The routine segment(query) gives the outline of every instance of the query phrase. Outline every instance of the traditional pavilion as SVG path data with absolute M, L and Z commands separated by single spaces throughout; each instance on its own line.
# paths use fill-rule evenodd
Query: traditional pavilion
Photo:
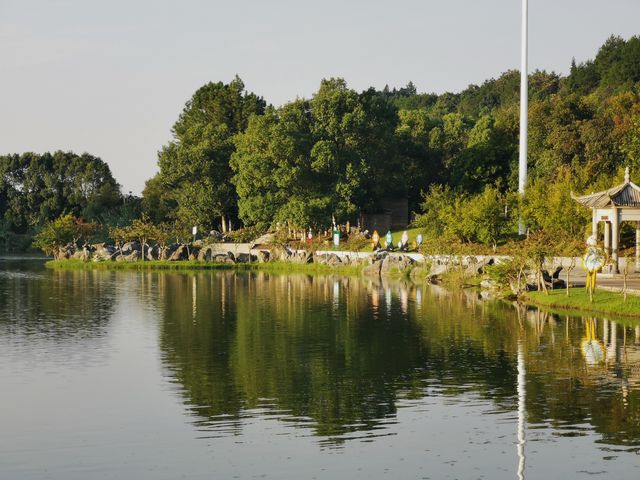
M 619 249 L 620 225 L 624 222 L 634 222 L 636 229 L 636 245 L 635 254 L 636 272 L 640 267 L 640 187 L 630 180 L 629 167 L 625 172 L 625 179 L 624 183 L 608 190 L 579 197 L 571 196 L 580 204 L 592 209 L 592 234 L 597 238 L 599 221 L 604 223 L 604 249 L 610 257 L 613 273 L 619 273 Z

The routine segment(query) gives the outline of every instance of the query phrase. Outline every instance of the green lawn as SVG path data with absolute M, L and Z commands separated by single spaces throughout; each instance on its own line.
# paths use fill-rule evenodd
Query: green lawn
M 575 313 L 589 313 L 610 314 L 628 317 L 633 317 L 640 318 L 640 296 L 628 295 L 625 303 L 623 294 L 599 290 L 594 293 L 594 302 L 590 302 L 589 296 L 585 288 L 571 288 L 569 297 L 566 296 L 566 289 L 549 291 L 549 296 L 542 292 L 528 292 L 527 299 L 529 303 L 554 309 L 566 310 L 570 310 Z

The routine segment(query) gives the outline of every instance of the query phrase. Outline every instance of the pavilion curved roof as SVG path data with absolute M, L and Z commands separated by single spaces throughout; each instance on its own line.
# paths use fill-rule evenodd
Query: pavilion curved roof
M 625 176 L 625 182 L 608 190 L 581 196 L 574 196 L 572 193 L 572 198 L 582 205 L 591 208 L 624 207 L 640 208 L 640 187 L 630 181 L 628 171 Z

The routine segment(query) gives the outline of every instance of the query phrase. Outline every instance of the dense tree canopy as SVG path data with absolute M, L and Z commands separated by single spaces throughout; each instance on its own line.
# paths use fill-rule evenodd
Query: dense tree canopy
M 236 137 L 237 149 L 231 160 L 235 174 L 233 181 L 237 187 L 240 217 L 244 222 L 268 225 L 278 222 L 287 222 L 298 227 L 329 225 L 333 214 L 338 220 L 344 221 L 355 218 L 360 209 L 375 209 L 380 198 L 392 194 L 406 194 L 403 166 L 397 154 L 395 131 L 397 120 L 397 110 L 372 89 L 359 94 L 348 88 L 342 79 L 330 79 L 322 82 L 319 90 L 311 100 L 296 100 L 278 109 L 270 108 L 263 117 L 253 117 L 246 132 Z
M 8 229 L 17 233 L 24 233 L 41 226 L 64 213 L 68 213 L 89 220 L 104 220 L 104 215 L 114 210 L 122 202 L 119 186 L 114 179 L 107 164 L 97 157 L 87 154 L 78 155 L 71 152 L 58 152 L 41 154 L 29 153 L 0 156 L 0 217 Z
M 254 94 L 246 92 L 242 81 L 237 77 L 227 85 L 221 82 L 207 84 L 198 89 L 185 106 L 173 128 L 174 140 L 162 148 L 159 157 L 159 170 L 158 178 L 147 184 L 144 194 L 147 213 L 152 218 L 171 216 L 192 224 L 210 227 L 230 215 L 235 215 L 237 208 L 236 192 L 230 181 L 232 174 L 229 161 L 234 148 L 233 136 L 245 129 L 251 115 L 262 114 L 266 103 Z M 155 211 L 154 206 L 165 209 L 167 213 Z

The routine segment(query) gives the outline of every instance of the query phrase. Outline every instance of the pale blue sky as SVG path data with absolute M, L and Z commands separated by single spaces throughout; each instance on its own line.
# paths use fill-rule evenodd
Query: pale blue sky
M 209 81 L 229 81 L 237 73 L 249 89 L 263 96 L 268 102 L 279 105 L 298 96 L 310 97 L 324 77 L 341 76 L 358 91 L 368 87 L 403 86 L 411 79 L 421 92 L 459 91 L 471 83 L 479 83 L 508 69 L 519 68 L 521 0 L 399 0 L 382 2 L 377 0 L 279 0 L 211 1 L 107 0 L 0 0 L 0 154 L 61 149 L 95 154 L 107 161 L 124 190 L 140 193 L 145 180 L 157 172 L 157 150 L 171 138 L 170 129 L 186 101 L 198 87 Z M 530 0 L 530 68 L 566 73 L 573 55 L 579 61 L 591 58 L 611 33 L 627 37 L 640 33 L 640 2 L 636 0 Z

